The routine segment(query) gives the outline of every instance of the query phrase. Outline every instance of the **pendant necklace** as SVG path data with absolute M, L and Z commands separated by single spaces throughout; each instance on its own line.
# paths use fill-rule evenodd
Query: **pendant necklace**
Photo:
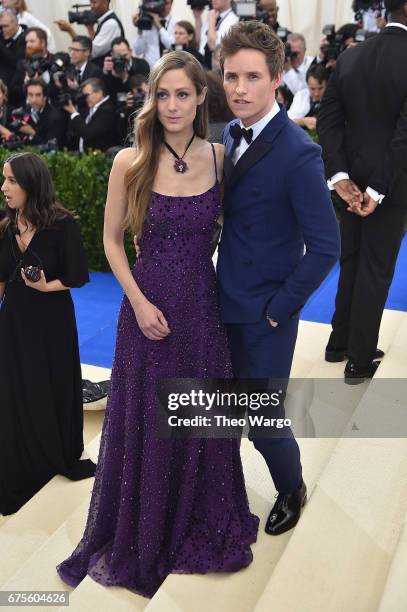
M 163 143 L 171 153 L 175 157 L 174 166 L 175 171 L 179 173 L 183 173 L 187 171 L 188 167 L 187 163 L 183 159 L 187 152 L 195 137 L 195 134 L 193 134 L 182 156 L 180 157 L 169 144 L 164 140 Z

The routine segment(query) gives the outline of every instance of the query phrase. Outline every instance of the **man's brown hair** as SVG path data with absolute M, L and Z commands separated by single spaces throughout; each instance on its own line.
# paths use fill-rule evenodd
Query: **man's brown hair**
M 266 61 L 270 74 L 272 80 L 276 79 L 283 71 L 285 60 L 285 50 L 282 42 L 269 26 L 257 21 L 242 21 L 233 26 L 222 38 L 221 43 L 221 66 L 223 71 L 225 58 L 229 57 L 244 49 L 254 49 L 260 51 L 265 55 Z

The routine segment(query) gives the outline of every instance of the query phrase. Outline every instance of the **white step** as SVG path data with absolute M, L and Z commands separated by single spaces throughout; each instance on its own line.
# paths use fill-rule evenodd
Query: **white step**
M 54 532 L 76 509 L 84 500 L 89 498 L 94 482 L 93 478 L 72 482 L 61 476 L 57 476 L 52 479 L 30 500 L 15 514 L 8 517 L 8 519 L 0 528 L 0 587 L 10 579 L 15 573 L 37 549 L 43 545 Z M 99 433 L 85 449 L 84 456 L 92 458 L 92 460 L 97 461 L 100 439 Z
M 275 539 L 264 532 L 264 524 L 274 501 L 274 491 L 269 473 L 261 456 L 249 441 L 242 440 L 242 451 L 248 492 L 251 510 L 260 517 L 258 540 L 253 547 L 254 560 L 249 567 L 239 572 L 228 574 L 185 575 L 170 574 L 147 607 L 146 612 L 174 612 L 178 611 L 189 612 L 193 610 L 197 612 L 246 612 L 253 610 L 293 532 L 289 532 Z M 311 492 L 336 444 L 335 439 L 313 440 L 308 439 L 300 441 L 305 479 Z
M 404 612 L 407 608 L 406 570 L 407 564 L 407 516 L 406 514 L 403 527 L 397 547 L 393 558 L 380 604 L 377 612 Z
M 349 438 L 340 440 L 285 551 L 254 611 L 265 612 L 272 602 L 274 612 L 314 612 L 373 611 L 378 607 L 407 506 L 407 489 L 405 485 L 407 469 L 407 440 L 387 438 L 356 438 L 349 429 Z M 377 400 L 377 388 L 383 382 L 372 380 L 353 417 L 361 432 L 369 425 L 374 422 L 378 431 L 386 431 L 391 414 Z M 386 358 L 391 362 L 393 347 L 391 347 Z

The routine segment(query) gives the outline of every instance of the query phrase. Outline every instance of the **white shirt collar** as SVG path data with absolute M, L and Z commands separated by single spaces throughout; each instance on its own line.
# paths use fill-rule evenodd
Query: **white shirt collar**
M 403 29 L 407 31 L 407 26 L 403 24 L 396 22 L 391 22 L 387 24 L 386 27 L 398 27 Z
M 97 19 L 97 23 L 100 24 L 100 22 L 104 19 L 109 15 L 113 13 L 113 10 L 109 10 L 107 11 Z
M 280 111 L 279 104 L 275 101 L 273 106 L 269 112 L 262 118 L 252 125 L 249 126 L 245 129 L 252 129 L 253 133 L 252 140 L 255 140 L 257 137 L 266 126 Z M 244 127 L 241 121 L 239 126 Z
M 19 28 L 15 35 L 12 38 L 12 40 L 16 40 L 23 31 L 22 27 L 20 25 Z

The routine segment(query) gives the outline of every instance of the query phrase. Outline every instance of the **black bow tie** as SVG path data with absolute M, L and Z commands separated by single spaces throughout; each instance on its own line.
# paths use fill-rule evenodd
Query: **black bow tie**
M 247 129 L 243 128 L 238 124 L 233 124 L 230 128 L 230 134 L 235 141 L 238 147 L 242 137 L 246 140 L 247 144 L 249 144 L 252 142 L 253 132 L 253 128 Z

